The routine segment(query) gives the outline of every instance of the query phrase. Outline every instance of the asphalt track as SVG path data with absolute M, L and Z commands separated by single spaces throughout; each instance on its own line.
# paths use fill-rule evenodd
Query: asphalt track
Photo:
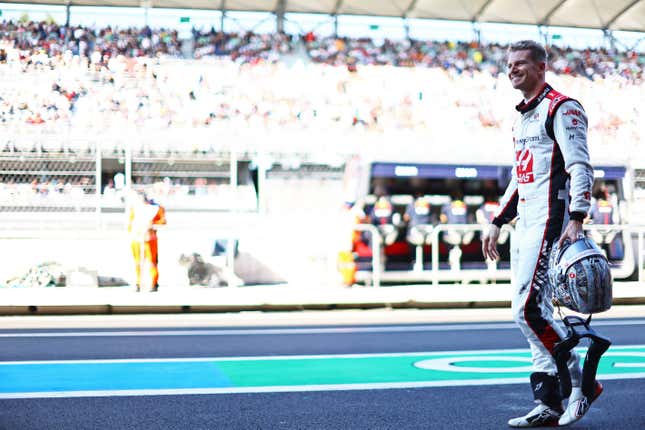
M 532 407 L 525 369 L 528 357 L 527 343 L 511 322 L 489 322 L 481 323 L 277 327 L 205 327 L 25 330 L 0 330 L 0 400 L 0 429 L 347 429 L 504 429 L 509 417 L 523 414 Z M 645 390 L 645 347 L 645 319 L 597 320 L 596 330 L 612 339 L 615 356 L 606 358 L 600 373 L 606 390 L 584 419 L 570 428 L 609 429 L 645 429 L 642 394 Z M 467 376 L 438 370 L 447 365 L 472 370 Z M 16 398 L 31 392 L 34 398 Z

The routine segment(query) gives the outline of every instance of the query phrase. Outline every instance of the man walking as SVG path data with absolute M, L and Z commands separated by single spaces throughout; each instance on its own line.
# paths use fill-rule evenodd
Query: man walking
M 554 90 L 545 81 L 547 54 L 545 48 L 533 41 L 521 41 L 510 45 L 508 56 L 508 75 L 513 87 L 522 93 L 523 100 L 516 108 L 520 115 L 513 128 L 514 152 L 514 166 L 512 178 L 500 202 L 500 207 L 482 243 L 483 257 L 495 260 L 499 256 L 496 245 L 501 226 L 517 217 L 516 229 L 511 247 L 512 283 L 513 290 L 512 309 L 514 319 L 529 342 L 533 361 L 533 370 L 530 381 L 537 406 L 526 415 L 508 421 L 510 427 L 528 427 L 566 425 L 579 420 L 602 391 L 602 386 L 597 382 L 594 398 L 585 398 L 581 391 L 581 372 L 578 355 L 573 350 L 568 364 L 573 387 L 566 411 L 563 408 L 553 354 L 555 344 L 566 336 L 566 332 L 555 323 L 547 274 L 549 253 L 556 240 L 574 242 L 582 236 L 582 224 L 590 207 L 593 170 L 590 164 L 587 143 L 587 117 L 580 103 Z

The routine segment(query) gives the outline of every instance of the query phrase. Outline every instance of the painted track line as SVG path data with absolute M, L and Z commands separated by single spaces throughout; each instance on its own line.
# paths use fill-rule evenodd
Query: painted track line
M 379 333 L 428 332 L 459 331 L 488 330 L 516 330 L 518 326 L 514 323 L 485 323 L 481 324 L 455 324 L 433 325 L 387 326 L 365 327 L 297 328 L 249 329 L 238 329 L 212 330 L 202 329 L 180 330 L 130 330 L 108 331 L 92 331 L 8 332 L 0 333 L 0 338 L 89 337 L 136 337 L 159 336 L 243 336 L 278 335 L 342 334 Z M 645 325 L 645 318 L 636 320 L 620 320 L 612 321 L 602 320 L 593 322 L 594 327 L 605 326 L 636 326 Z
M 528 348 L 508 348 L 503 349 L 459 350 L 415 352 L 362 353 L 340 354 L 286 355 L 254 356 L 205 357 L 159 358 L 93 359 L 67 360 L 41 360 L 19 361 L 0 361 L 0 365 L 27 364 L 65 364 L 88 363 L 96 364 L 107 363 L 146 363 L 179 362 L 242 361 L 264 361 L 322 359 L 352 358 L 395 357 L 416 357 L 454 355 L 465 355 L 519 353 L 528 352 Z M 640 353 L 633 353 L 629 351 L 645 348 L 645 343 L 635 345 L 621 345 L 612 347 L 620 350 L 622 355 L 633 355 L 639 357 L 644 354 Z M 576 351 L 581 352 L 586 352 L 587 348 L 577 346 Z M 611 356 L 615 351 L 609 351 L 602 356 Z
M 16 399 L 91 397 L 155 396 L 168 395 L 203 395 L 226 394 L 278 393 L 293 392 L 336 391 L 374 390 L 397 389 L 426 388 L 465 386 L 526 384 L 527 378 L 519 378 L 460 380 L 409 382 L 376 383 L 360 384 L 335 384 L 313 385 L 277 386 L 210 388 L 182 389 L 121 390 L 101 390 L 38 392 L 0 393 L 0 400 Z M 640 379 L 645 378 L 645 372 L 636 374 L 606 375 L 599 375 L 598 380 Z

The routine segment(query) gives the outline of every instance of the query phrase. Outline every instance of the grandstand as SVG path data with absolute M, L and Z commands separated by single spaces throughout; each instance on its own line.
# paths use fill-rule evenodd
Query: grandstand
M 7 56 L 2 66 L 11 78 L 4 81 L 0 114 L 4 153 L 35 153 L 44 158 L 68 152 L 102 155 L 104 166 L 116 166 L 111 160 L 120 160 L 123 173 L 126 151 L 130 156 L 133 182 L 149 185 L 164 178 L 184 178 L 177 186 L 199 178 L 175 160 L 203 159 L 203 169 L 216 165 L 206 176 L 219 184 L 229 177 L 231 150 L 241 162 L 250 163 L 261 152 L 269 153 L 274 161 L 338 165 L 354 153 L 368 151 L 382 158 L 388 152 L 389 142 L 400 137 L 410 142 L 410 151 L 423 156 L 427 142 L 473 138 L 497 147 L 512 123 L 512 113 L 507 109 L 516 99 L 502 72 L 504 46 L 424 41 L 390 43 L 377 49 L 371 40 L 339 39 L 338 50 L 331 56 L 330 39 L 306 41 L 308 57 L 289 67 L 276 56 L 268 62 L 261 54 L 241 60 L 237 50 L 225 51 L 195 60 L 183 60 L 170 55 L 145 54 L 146 50 L 133 50 L 142 56 L 126 57 L 94 44 L 97 55 L 78 55 L 53 49 L 44 57 L 41 48 L 48 40 L 35 40 L 36 46 L 23 50 L 17 40 L 9 37 L 2 42 Z M 629 141 L 638 146 L 642 139 L 640 102 L 643 98 L 643 55 L 632 52 L 579 51 L 553 48 L 553 75 L 550 79 L 558 88 L 580 94 L 591 117 L 591 144 L 603 148 Z M 136 176 L 140 170 L 159 170 L 142 181 Z M 150 164 L 161 157 L 174 167 Z M 104 170 L 97 184 L 107 175 L 117 173 Z M 374 95 L 373 88 L 384 88 L 384 93 Z M 594 87 L 584 84 L 593 79 Z
M 279 218 L 293 229 L 292 236 L 309 234 L 313 224 L 332 232 L 340 223 L 338 212 L 344 200 L 343 172 L 348 160 L 360 154 L 366 160 L 413 160 L 424 163 L 455 163 L 455 154 L 474 145 L 487 148 L 494 159 L 506 147 L 517 97 L 504 75 L 506 44 L 487 42 L 479 25 L 494 21 L 538 25 L 546 39 L 548 26 L 592 27 L 605 30 L 606 48 L 587 49 L 550 45 L 550 83 L 564 92 L 578 95 L 590 116 L 590 148 L 597 164 L 621 165 L 631 170 L 636 191 L 626 199 L 641 196 L 643 164 L 631 155 L 643 146 L 645 52 L 621 45 L 614 31 L 645 31 L 645 1 L 606 2 L 594 11 L 575 1 L 525 2 L 533 8 L 511 7 L 503 0 L 461 2 L 396 0 L 375 3 L 356 0 L 322 1 L 169 2 L 158 0 L 142 4 L 153 8 L 202 8 L 219 10 L 224 21 L 228 11 L 251 10 L 273 12 L 276 28 L 275 32 L 224 31 L 223 21 L 205 29 L 192 29 L 187 37 L 174 28 L 67 25 L 71 15 L 99 2 L 36 1 L 31 3 L 66 6 L 66 22 L 3 21 L 0 27 L 0 204 L 4 229 L 84 228 L 101 231 L 121 229 L 127 188 L 142 188 L 165 205 L 176 222 L 172 228 L 186 228 L 197 215 L 203 225 L 229 225 L 240 212 L 267 215 L 257 223 Z M 289 34 L 283 32 L 289 13 L 317 13 L 338 24 L 338 16 L 362 14 L 399 17 L 409 37 L 413 19 L 453 19 L 473 22 L 473 40 L 384 39 L 317 34 L 315 30 Z M 109 1 L 112 6 L 141 6 L 141 2 Z M 486 163 L 481 154 L 472 154 L 476 161 Z

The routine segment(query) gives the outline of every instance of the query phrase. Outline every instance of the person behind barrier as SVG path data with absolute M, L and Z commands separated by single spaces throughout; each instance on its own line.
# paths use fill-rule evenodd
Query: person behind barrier
M 468 214 L 467 207 L 463 200 L 463 194 L 459 191 L 455 191 L 451 193 L 451 201 L 443 206 L 441 210 L 440 221 L 447 224 L 468 224 Z
M 429 234 L 431 232 L 433 222 L 432 209 L 429 198 L 421 194 L 417 194 L 416 198 L 407 206 L 403 218 L 404 221 L 407 225 L 407 240 L 411 243 L 418 246 L 424 244 L 430 239 Z
M 452 193 L 452 200 L 441 208 L 440 222 L 446 224 L 458 225 L 459 224 L 470 224 L 470 219 L 467 206 L 463 200 L 463 192 L 457 191 Z M 468 244 L 472 239 L 474 232 L 463 232 L 452 230 L 445 235 L 448 242 L 452 244 Z
M 391 224 L 393 223 L 394 208 L 388 196 L 379 196 L 376 200 L 373 206 L 370 211 L 369 215 L 371 223 L 376 226 Z
M 465 224 L 469 223 L 468 209 L 463 199 L 463 193 L 460 191 L 453 191 L 451 202 L 444 205 L 441 212 L 440 219 L 441 223 L 452 225 Z M 462 252 L 460 247 L 462 244 L 466 245 L 472 242 L 475 231 L 463 231 L 451 229 L 442 234 L 442 240 L 453 246 L 449 253 L 449 259 L 451 270 L 459 270 Z
M 380 189 L 376 191 L 377 198 L 368 215 L 369 222 L 373 225 L 377 227 L 386 245 L 392 244 L 396 239 L 397 233 L 398 233 L 394 224 L 395 212 L 394 207 L 389 196 L 385 194 L 384 190 Z
M 589 215 L 590 220 L 595 224 L 605 225 L 614 224 L 616 215 L 613 204 L 610 200 L 609 193 L 606 187 L 600 187 L 594 194 L 594 198 Z
M 611 225 L 616 223 L 618 219 L 618 213 L 609 195 L 608 189 L 603 185 L 594 192 L 591 208 L 587 221 L 595 225 Z M 607 257 L 613 259 L 622 259 L 624 256 L 624 249 L 622 239 L 615 230 L 602 230 L 590 229 L 589 234 L 594 241 L 598 243 L 607 254 Z
M 574 388 L 565 411 L 558 383 L 558 373 L 554 355 L 555 346 L 568 335 L 554 320 L 550 286 L 547 275 L 549 254 L 555 242 L 561 246 L 567 239 L 572 243 L 583 237 L 582 223 L 590 208 L 591 192 L 594 175 L 590 164 L 587 140 L 587 116 L 580 103 L 554 90 L 545 80 L 547 54 L 544 47 L 533 41 L 520 41 L 510 45 L 507 60 L 507 72 L 512 86 L 523 94 L 523 99 L 515 108 L 520 114 L 513 128 L 514 152 L 514 167 L 511 180 L 500 202 L 500 208 L 482 242 L 482 251 L 485 258 L 496 260 L 499 256 L 497 244 L 501 226 L 517 217 L 511 250 L 512 284 L 513 289 L 512 310 L 514 318 L 531 347 L 533 366 L 530 382 L 537 406 L 525 415 L 509 420 L 508 425 L 512 427 L 527 427 L 568 425 L 582 417 L 589 408 L 577 408 L 582 399 L 580 358 L 574 349 L 566 362 Z M 583 400 L 590 404 L 602 391 L 602 385 L 596 381 L 595 396 Z
M 165 209 L 149 198 L 142 192 L 132 192 L 128 220 L 128 232 L 130 237 L 132 254 L 134 259 L 136 276 L 136 292 L 140 291 L 142 287 L 152 292 L 158 291 L 159 272 L 158 267 L 158 240 L 156 230 L 158 226 L 166 224 Z
M 476 214 L 476 219 L 479 224 L 489 224 L 494 218 L 499 208 L 499 203 L 497 198 L 491 194 L 489 194 L 484 197 L 484 203 L 477 209 Z

